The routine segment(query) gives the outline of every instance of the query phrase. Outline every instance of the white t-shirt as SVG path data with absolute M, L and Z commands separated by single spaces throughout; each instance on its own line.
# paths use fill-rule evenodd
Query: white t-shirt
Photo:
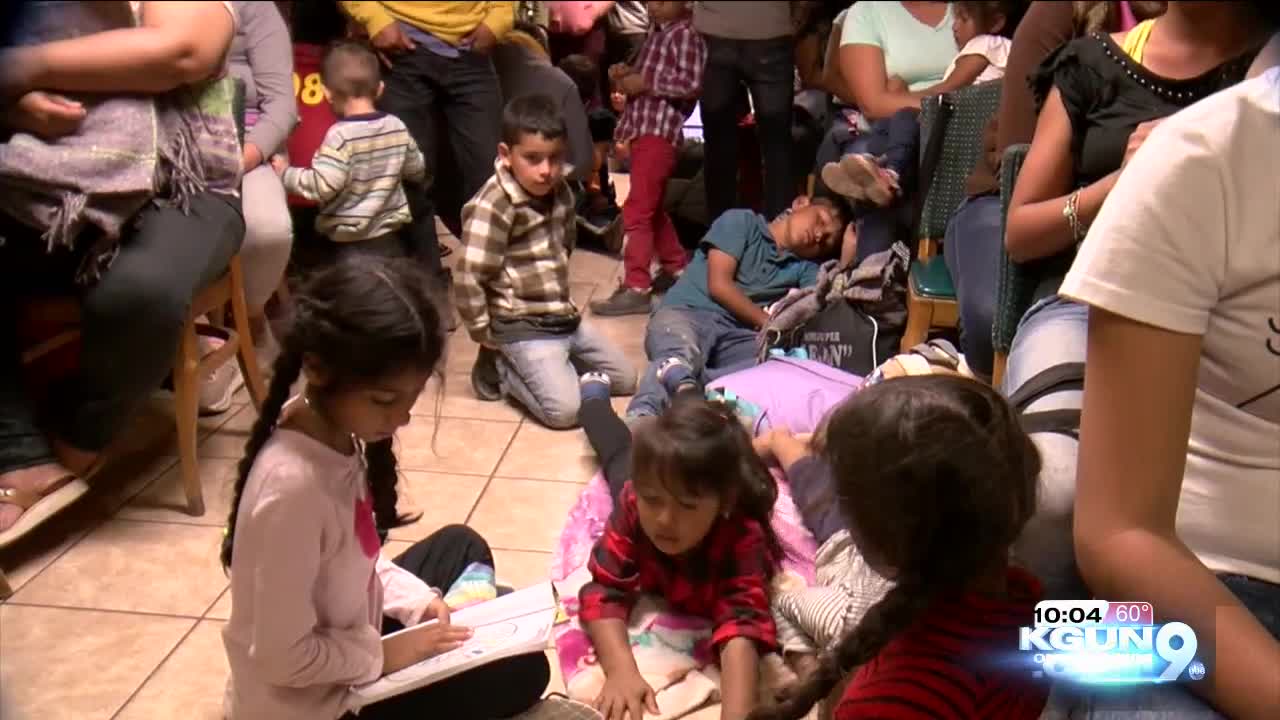
M 988 65 L 973 83 L 977 84 L 1003 78 L 1011 46 L 1011 40 L 1002 36 L 985 34 L 976 36 L 967 42 L 947 68 L 944 77 L 949 77 L 954 70 L 959 59 L 967 55 L 980 55 L 986 58 Z
M 1216 94 L 1167 119 L 1153 133 L 1121 175 L 1093 225 L 1061 289 L 1061 294 L 1140 322 L 1176 332 L 1203 336 L 1185 472 L 1177 515 L 1178 536 L 1212 571 L 1242 574 L 1280 584 L 1280 213 L 1275 206 L 1280 194 L 1280 68 Z M 1159 361 L 1135 356 L 1134 362 Z

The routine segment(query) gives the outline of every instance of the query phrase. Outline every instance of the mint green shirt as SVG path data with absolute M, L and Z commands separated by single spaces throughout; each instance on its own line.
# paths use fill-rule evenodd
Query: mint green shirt
M 910 90 L 916 91 L 941 82 L 949 65 L 956 57 L 958 50 L 952 32 L 952 11 L 949 3 L 944 19 L 937 27 L 931 27 L 920 22 L 898 2 L 857 2 L 849 9 L 842 28 L 841 45 L 859 44 L 879 47 L 884 55 L 886 77 L 897 75 L 907 82 Z

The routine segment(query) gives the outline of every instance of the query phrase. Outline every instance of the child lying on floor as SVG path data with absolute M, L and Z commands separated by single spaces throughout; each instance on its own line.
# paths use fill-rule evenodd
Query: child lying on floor
M 1039 718 L 1048 693 L 1048 685 L 1015 668 L 1007 670 L 991 663 L 1016 645 L 1020 626 L 1028 625 L 1041 592 L 1035 577 L 1008 564 L 1009 548 L 1035 509 L 1039 455 L 1003 397 L 985 384 L 950 374 L 893 378 L 861 389 L 832 412 L 814 447 L 831 468 L 834 492 L 861 561 L 894 584 L 820 660 L 799 663 L 806 677 L 775 705 L 752 712 L 755 720 L 791 720 L 802 717 L 854 669 L 833 713 L 836 720 L 876 716 L 897 718 L 998 717 L 1015 720 Z
M 704 400 L 698 391 L 681 392 L 665 414 L 637 422 L 634 434 L 611 408 L 609 376 L 590 372 L 581 378 L 581 423 L 600 459 L 615 504 L 604 534 L 592 552 L 588 565 L 593 580 L 580 590 L 580 616 L 605 675 L 605 684 L 595 704 L 607 720 L 640 719 L 643 712 L 659 714 L 654 691 L 640 675 L 628 638 L 627 620 L 638 595 L 646 592 L 664 597 L 673 612 L 710 619 L 715 625 L 711 640 L 721 665 L 721 720 L 742 720 L 755 704 L 761 655 L 776 649 L 776 628 L 769 608 L 768 585 L 785 554 L 769 520 L 779 491 L 772 476 L 752 449 L 750 437 L 729 406 Z M 667 378 L 674 396 L 687 378 L 673 374 Z
M 769 222 L 761 215 L 745 209 L 728 210 L 712 224 L 694 257 L 673 287 L 669 290 L 646 327 L 645 351 L 652 360 L 626 412 L 630 417 L 660 414 L 669 397 L 660 374 L 677 365 L 704 382 L 756 363 L 756 333 L 769 319 L 764 307 L 782 298 L 788 291 L 815 283 L 820 261 L 836 254 L 844 225 L 843 211 L 827 200 L 802 197 L 794 202 L 792 209 Z

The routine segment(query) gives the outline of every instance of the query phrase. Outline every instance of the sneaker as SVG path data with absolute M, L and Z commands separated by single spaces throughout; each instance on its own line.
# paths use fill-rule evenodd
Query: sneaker
M 470 375 L 471 383 L 474 393 L 480 400 L 492 402 L 501 400 L 502 396 L 500 381 L 497 369 L 497 351 L 481 346 L 478 351 L 477 356 Z
M 840 166 L 851 183 L 855 185 L 863 198 L 880 207 L 885 207 L 891 204 L 900 193 L 897 172 L 883 167 L 879 158 L 866 154 L 848 155 L 840 161 Z
M 866 199 L 863 186 L 853 181 L 849 176 L 841 162 L 829 162 L 824 165 L 821 172 L 822 181 L 830 190 L 846 198 L 856 201 L 862 201 Z
M 651 293 L 624 286 L 620 286 L 608 299 L 590 302 L 589 307 L 593 314 L 603 316 L 643 315 L 649 314 L 651 307 Z
M 218 415 L 225 412 L 232 407 L 232 399 L 237 391 L 244 386 L 244 380 L 238 365 L 234 360 L 228 360 L 206 377 L 200 386 L 199 411 L 200 416 Z
M 611 380 L 607 374 L 599 371 L 592 371 L 584 374 L 579 378 L 580 394 L 583 401 L 593 398 L 603 398 L 607 400 L 611 394 Z
M 663 295 L 674 286 L 682 273 L 670 273 L 665 270 L 661 270 L 653 279 L 651 287 L 651 293 L 658 295 Z
M 680 392 L 688 390 L 697 390 L 697 384 L 694 378 L 692 367 L 680 357 L 667 357 L 659 363 L 657 371 L 657 378 L 664 386 L 669 394 L 673 396 Z

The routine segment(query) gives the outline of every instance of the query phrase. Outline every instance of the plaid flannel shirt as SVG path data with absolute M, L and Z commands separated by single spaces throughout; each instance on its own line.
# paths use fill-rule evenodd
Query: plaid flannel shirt
M 681 142 L 683 125 L 695 107 L 700 93 L 707 51 L 703 37 L 693 28 L 691 19 L 684 18 L 650 31 L 640 49 L 633 70 L 642 75 L 648 92 L 628 99 L 622 118 L 615 132 L 615 140 L 621 142 L 645 135 L 659 136 L 678 146 Z
M 462 252 L 454 272 L 457 309 L 471 336 L 478 342 L 489 342 L 490 318 L 514 319 L 532 316 L 576 316 L 579 312 L 570 299 L 568 258 L 576 239 L 576 212 L 572 192 L 566 183 L 560 183 L 553 192 L 549 211 L 539 209 L 539 200 L 526 192 L 499 159 L 495 164 L 495 173 L 463 208 Z
M 661 594 L 674 611 L 711 620 L 714 625 L 712 642 L 717 651 L 732 638 L 745 637 L 756 641 L 763 650 L 776 650 L 776 625 L 770 611 L 768 592 L 771 570 L 764 531 L 758 522 L 738 515 L 718 519 L 699 548 L 677 559 L 662 554 L 645 535 L 639 523 L 634 488 L 628 483 L 589 559 L 588 567 L 593 579 L 580 590 L 580 619 L 585 622 L 607 619 L 627 620 L 637 593 Z

